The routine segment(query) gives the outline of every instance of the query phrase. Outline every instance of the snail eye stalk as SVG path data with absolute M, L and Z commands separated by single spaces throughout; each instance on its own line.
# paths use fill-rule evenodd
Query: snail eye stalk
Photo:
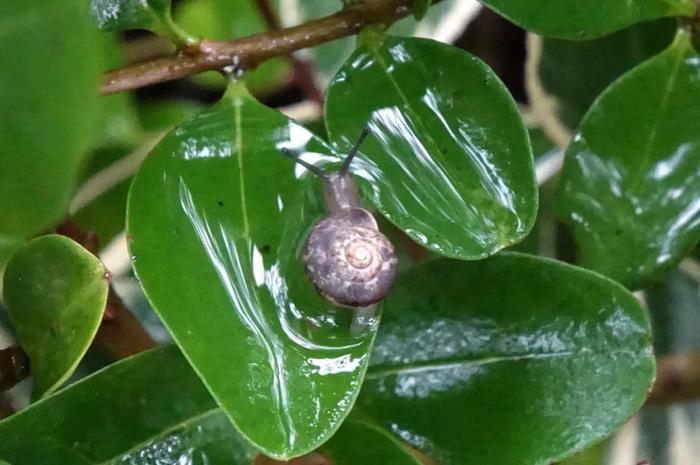
M 365 126 L 360 135 L 357 141 L 348 153 L 346 158 L 344 162 L 339 171 L 339 175 L 346 175 L 349 169 L 349 167 L 353 159 L 357 154 L 360 147 L 367 137 L 370 132 L 369 126 Z
M 280 149 L 281 153 L 307 169 L 311 172 L 320 177 L 326 180 L 327 174 L 323 170 L 316 166 L 303 160 L 299 156 L 288 149 L 284 148 Z

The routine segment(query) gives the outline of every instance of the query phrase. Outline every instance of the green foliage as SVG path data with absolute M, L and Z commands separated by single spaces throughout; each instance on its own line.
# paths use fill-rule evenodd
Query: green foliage
M 13 325 L 20 343 L 29 356 L 34 383 L 32 395 L 36 398 L 45 396 L 60 386 L 73 372 L 92 341 L 101 320 L 107 297 L 108 283 L 105 268 L 96 257 L 73 241 L 63 236 L 49 235 L 34 239 L 16 252 L 7 264 L 3 281 L 3 297 L 7 314 Z
M 552 261 L 520 254 L 503 254 L 477 262 L 456 262 L 441 258 L 405 272 L 386 303 L 382 326 L 375 343 L 372 360 L 358 404 L 362 412 L 445 465 L 477 462 L 486 465 L 529 463 L 538 464 L 565 457 L 602 438 L 640 407 L 655 374 L 649 321 L 636 299 L 619 285 L 596 274 Z
M 83 0 L 8 0 L 0 5 L 0 32 L 3 42 L 0 52 L 0 99 L 3 109 L 0 113 L 0 171 L 3 175 L 0 190 L 0 256 L 8 256 L 2 249 L 12 249 L 18 242 L 39 232 L 50 225 L 64 214 L 89 143 L 92 125 L 97 109 L 98 54 L 97 33 L 92 26 Z
M 129 463 L 135 465 L 152 465 L 158 460 L 176 463 L 189 459 L 205 460 L 211 454 L 217 461 L 211 465 L 248 465 L 253 452 L 220 412 L 202 384 L 175 347 L 163 347 L 114 364 L 103 370 L 30 407 L 0 423 L 0 456 L 12 460 L 13 465 L 66 465 L 67 461 L 59 455 L 46 457 L 45 461 L 37 462 L 27 453 L 35 449 L 35 439 L 39 437 L 52 444 L 55 450 L 79 455 L 88 464 L 108 464 Z
M 577 135 L 567 151 L 557 206 L 558 213 L 571 225 L 579 247 L 579 258 L 582 265 L 597 270 L 631 287 L 637 287 L 675 264 L 695 246 L 700 233 L 700 215 L 697 204 L 700 191 L 697 166 L 700 161 L 700 134 L 696 123 L 700 115 L 700 83 L 697 78 L 700 67 L 700 58 L 691 44 L 689 34 L 681 31 L 668 49 L 629 72 L 607 89 L 594 104 L 582 122 Z
M 245 465 L 265 463 L 263 455 L 284 460 L 315 452 L 336 465 L 366 464 L 519 465 L 603 463 L 610 435 L 642 406 L 655 376 L 655 355 L 698 349 L 698 284 L 693 257 L 671 272 L 699 241 L 700 56 L 688 23 L 697 10 L 693 0 L 483 0 L 486 6 L 543 38 L 532 67 L 546 102 L 532 112 L 535 123 L 526 130 L 519 107 L 489 65 L 458 47 L 413 35 L 445 38 L 471 19 L 460 0 L 408 2 L 393 13 L 409 15 L 386 30 L 370 26 L 354 37 L 317 45 L 290 58 L 276 50 L 309 39 L 306 28 L 272 32 L 257 68 L 239 76 L 235 56 L 206 56 L 211 42 L 246 37 L 239 50 L 258 47 L 255 36 L 277 22 L 291 26 L 334 13 L 346 3 L 350 17 L 368 6 L 354 1 L 278 0 L 270 8 L 254 0 L 184 0 L 172 12 L 170 0 L 10 0 L 0 4 L 0 200 L 0 271 L 4 271 L 2 308 L 18 343 L 30 355 L 34 403 L 0 422 L 0 465 L 83 465 L 181 463 L 196 465 Z M 371 132 L 348 169 L 360 186 L 360 197 L 396 248 L 401 276 L 382 304 L 363 310 L 342 308 L 321 297 L 304 271 L 302 248 L 312 226 L 324 217 L 324 180 L 282 155 L 283 149 L 326 172 L 338 169 L 365 126 Z M 125 231 L 135 277 L 126 271 L 125 300 L 176 342 L 112 364 L 94 373 L 85 356 L 102 322 L 109 285 L 104 264 L 74 240 L 47 233 L 60 223 L 98 233 L 103 246 Z M 99 72 L 163 53 L 173 44 L 121 32 L 144 28 L 168 39 L 178 48 L 176 57 L 133 67 L 118 79 L 197 71 L 210 58 L 237 81 L 201 74 L 172 86 L 98 98 Z M 575 130 L 556 186 L 562 151 L 547 139 L 551 119 Z M 637 424 L 665 441 L 669 430 L 669 411 L 646 410 Z M 638 449 L 662 465 L 671 448 L 642 439 Z M 572 255 L 556 229 L 553 210 L 570 226 L 575 242 Z M 559 257 L 574 255 L 576 266 L 537 256 L 501 251 L 507 247 Z M 628 291 L 661 281 L 643 291 L 655 332 L 641 303 Z M 104 257 L 120 266 L 115 245 Z M 317 91 L 327 91 L 321 117 Z M 285 115 L 289 111 L 303 116 L 305 126 Z
M 632 2 L 625 0 L 595 0 L 591 1 L 569 0 L 517 0 L 484 0 L 484 3 L 500 14 L 526 29 L 548 37 L 577 40 L 583 40 L 601 36 L 642 21 L 664 17 L 681 16 L 692 16 L 695 11 L 695 6 L 692 0 L 636 0 Z
M 466 259 L 482 258 L 521 240 L 531 229 L 537 210 L 537 196 L 529 141 L 515 104 L 503 85 L 486 65 L 474 57 L 453 47 L 422 39 L 401 39 L 366 33 L 364 42 L 330 84 L 326 101 L 326 122 L 330 140 L 339 149 L 348 150 L 363 128 L 368 125 L 373 135 L 361 147 L 362 155 L 352 170 L 361 179 L 365 195 L 383 215 L 420 244 L 439 254 Z

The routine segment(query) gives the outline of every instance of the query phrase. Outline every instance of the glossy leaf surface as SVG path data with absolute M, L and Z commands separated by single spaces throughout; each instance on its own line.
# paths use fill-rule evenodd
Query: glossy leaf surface
M 330 458 L 334 465 L 380 464 L 385 465 L 420 465 L 419 461 L 409 454 L 402 444 L 386 431 L 370 423 L 354 419 L 350 419 L 345 422 L 334 436 L 322 447 L 321 451 Z
M 98 62 L 97 34 L 90 20 L 84 0 L 5 0 L 0 3 L 1 30 L 3 45 L 0 49 L 0 99 L 3 109 L 0 113 L 0 236 L 0 244 L 31 236 L 49 226 L 64 214 L 82 161 L 92 134 L 91 128 L 97 106 Z
M 685 33 L 679 33 L 672 46 L 622 77 L 601 95 L 582 122 L 577 136 L 567 150 L 556 208 L 559 215 L 571 226 L 578 245 L 580 264 L 603 273 L 631 287 L 635 287 L 672 266 L 697 243 L 700 232 L 700 148 L 700 107 L 694 103 L 700 101 L 700 59 Z
M 8 263 L 3 278 L 3 297 L 7 314 L 11 321 L 20 344 L 29 356 L 34 383 L 32 396 L 41 397 L 56 389 L 70 376 L 89 347 L 102 319 L 107 297 L 108 283 L 104 266 L 95 256 L 67 237 L 55 235 L 48 235 L 33 240 L 14 254 Z
M 483 0 L 483 3 L 514 23 L 530 31 L 548 37 L 581 40 L 602 36 L 606 34 L 646 20 L 676 16 L 690 16 L 696 11 L 692 0 L 636 0 L 632 2 L 625 0 L 595 0 L 583 2 L 579 0 Z
M 608 435 L 641 406 L 653 378 L 654 368 L 649 321 L 634 297 L 621 286 L 597 274 L 553 261 L 520 254 L 504 253 L 485 260 L 468 263 L 440 258 L 407 271 L 385 303 L 384 315 L 363 389 L 357 404 L 361 411 L 444 465 L 472 463 L 483 465 L 542 465 L 561 459 Z
M 542 55 L 538 71 L 540 81 L 545 91 L 557 99 L 557 109 L 559 117 L 568 128 L 575 129 L 583 116 L 595 99 L 608 85 L 625 72 L 664 49 L 672 42 L 676 27 L 676 22 L 670 18 L 638 24 L 601 38 L 585 41 L 577 41 L 554 39 L 544 39 L 542 45 Z
M 219 103 L 176 128 L 166 136 L 147 159 L 132 184 L 128 207 L 128 230 L 135 269 L 148 298 L 215 398 L 243 433 L 267 455 L 279 458 L 301 455 L 319 446 L 337 429 L 353 403 L 365 371 L 377 321 L 372 318 L 367 327 L 349 331 L 353 312 L 333 306 L 317 295 L 304 272 L 299 253 L 310 228 L 323 212 L 321 181 L 279 153 L 286 147 L 310 161 L 334 161 L 331 150 L 304 128 L 252 99 L 240 85 L 234 85 Z
M 218 409 L 199 379 L 175 347 L 162 347 L 114 364 L 27 408 L 0 423 L 0 457 L 10 457 L 14 465 L 62 465 L 78 463 L 66 460 L 61 455 L 53 456 L 46 452 L 65 450 L 83 457 L 88 464 L 108 464 L 152 465 L 156 463 L 226 465 L 250 465 L 254 451 L 238 434 L 223 413 Z M 46 460 L 35 461 L 33 454 L 42 454 Z M 38 437 L 50 443 L 51 447 L 36 442 Z
M 532 227 L 537 209 L 537 195 L 529 141 L 515 104 L 505 88 L 488 66 L 476 58 L 457 48 L 426 39 L 404 39 L 367 35 L 365 42 L 353 55 L 331 83 L 326 100 L 326 120 L 329 138 L 342 151 L 347 151 L 366 125 L 371 129 L 371 135 L 361 147 L 362 156 L 353 164 L 352 172 L 362 179 L 363 192 L 382 214 L 420 244 L 440 254 L 465 259 L 483 258 L 522 239 Z

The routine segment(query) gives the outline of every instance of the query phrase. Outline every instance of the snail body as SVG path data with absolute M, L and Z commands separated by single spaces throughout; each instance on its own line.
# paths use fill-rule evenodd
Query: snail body
M 336 305 L 353 308 L 370 306 L 382 300 L 389 292 L 395 280 L 397 268 L 397 260 L 393 246 L 387 237 L 379 231 L 377 223 L 373 215 L 362 207 L 356 183 L 348 172 L 348 167 L 360 144 L 367 135 L 367 130 L 349 154 L 340 170 L 334 173 L 326 173 L 285 151 L 285 153 L 324 179 L 324 193 L 327 216 L 313 226 L 305 243 L 302 257 L 306 274 L 318 292 L 324 297 Z

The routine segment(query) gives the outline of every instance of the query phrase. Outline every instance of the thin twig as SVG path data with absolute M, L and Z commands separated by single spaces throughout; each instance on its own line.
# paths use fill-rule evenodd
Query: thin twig
M 100 91 L 103 95 L 136 89 L 153 84 L 176 79 L 208 70 L 217 70 L 232 66 L 240 70 L 251 69 L 273 57 L 285 55 L 297 50 L 313 46 L 357 33 L 364 27 L 373 24 L 389 25 L 408 14 L 412 0 L 365 0 L 333 15 L 288 28 L 284 28 L 230 41 L 203 41 L 196 46 L 187 48 L 174 55 L 106 72 Z

